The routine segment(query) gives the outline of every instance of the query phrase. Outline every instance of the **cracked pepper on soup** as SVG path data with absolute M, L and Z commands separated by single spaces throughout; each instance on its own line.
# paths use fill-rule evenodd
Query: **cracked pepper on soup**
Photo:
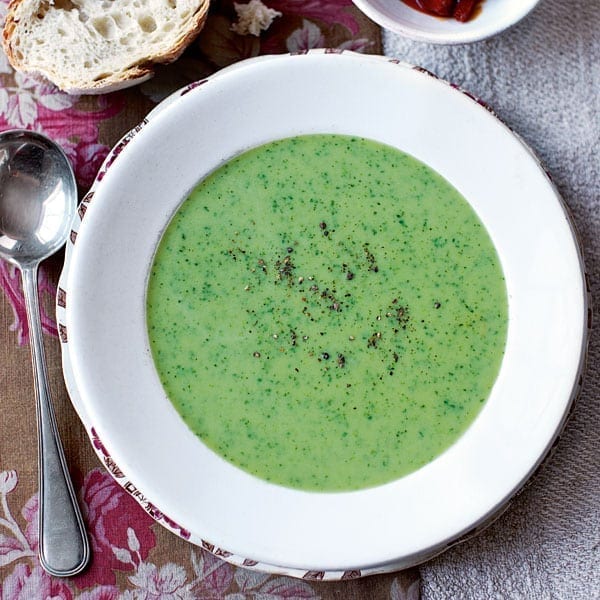
M 159 244 L 150 273 L 147 296 L 147 322 L 152 353 L 164 391 L 186 424 L 209 448 L 234 465 L 268 482 L 305 490 L 326 491 L 354 490 L 386 483 L 421 468 L 451 446 L 471 424 L 487 400 L 501 365 L 507 330 L 507 294 L 500 262 L 488 233 L 469 204 L 445 179 L 416 159 L 392 147 L 357 137 L 322 134 L 282 139 L 248 151 L 221 166 L 198 185 L 174 215 Z

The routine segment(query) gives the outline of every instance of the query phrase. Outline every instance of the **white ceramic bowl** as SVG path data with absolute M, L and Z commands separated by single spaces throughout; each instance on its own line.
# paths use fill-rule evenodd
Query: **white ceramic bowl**
M 337 579 L 397 569 L 425 560 L 483 524 L 500 511 L 540 464 L 559 434 L 579 384 L 587 335 L 587 300 L 581 257 L 567 214 L 552 183 L 529 149 L 485 107 L 465 94 L 419 69 L 380 57 L 317 51 L 304 55 L 255 58 L 188 87 L 166 101 L 115 147 L 79 210 L 59 287 L 58 316 L 68 389 L 98 453 L 115 478 L 163 525 L 234 563 L 296 576 Z M 415 472 L 389 484 L 351 493 L 309 493 L 269 484 L 238 469 L 209 450 L 187 428 L 163 392 L 149 350 L 145 319 L 146 283 L 153 254 L 168 221 L 189 192 L 206 174 L 242 151 L 274 139 L 316 132 L 350 134 L 378 140 L 410 153 L 439 172 L 465 196 L 488 229 L 504 268 L 509 298 L 509 321 L 506 354 L 491 396 L 469 430 L 437 459 Z
M 414 40 L 438 44 L 459 44 L 479 41 L 499 33 L 515 24 L 528 14 L 538 4 L 539 0 L 483 0 L 481 11 L 476 17 L 465 23 L 459 22 L 451 18 L 441 18 L 422 13 L 410 7 L 400 0 L 353 0 L 354 4 L 370 18 L 381 26 L 393 32 Z

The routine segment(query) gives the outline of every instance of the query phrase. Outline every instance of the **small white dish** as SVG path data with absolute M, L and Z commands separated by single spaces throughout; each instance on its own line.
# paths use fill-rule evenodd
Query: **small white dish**
M 412 8 L 400 0 L 353 0 L 354 4 L 365 14 L 379 25 L 395 33 L 417 41 L 439 44 L 461 44 L 479 41 L 497 34 L 512 26 L 522 19 L 538 4 L 539 0 L 484 0 L 478 14 L 466 23 L 459 22 L 452 18 L 442 18 L 423 13 Z
M 483 526 L 503 509 L 547 455 L 561 430 L 580 385 L 588 330 L 588 302 L 581 255 L 571 224 L 556 189 L 531 151 L 479 101 L 417 68 L 384 58 L 336 51 L 314 51 L 304 55 L 253 58 L 184 89 L 168 99 L 113 149 L 79 211 L 59 285 L 57 310 L 67 388 L 101 459 L 116 479 L 152 516 L 175 533 L 234 563 L 261 570 L 314 579 L 349 578 L 408 567 L 433 556 Z M 491 395 L 475 422 L 453 446 L 425 467 L 392 483 L 351 493 L 309 493 L 277 486 L 247 474 L 213 453 L 189 431 L 162 390 L 150 352 L 145 319 L 146 284 L 153 255 L 167 222 L 200 179 L 238 153 L 271 140 L 306 133 L 348 133 L 376 140 L 410 153 L 439 172 L 465 196 L 484 223 L 498 251 L 506 278 L 509 301 L 508 337 L 504 362 Z

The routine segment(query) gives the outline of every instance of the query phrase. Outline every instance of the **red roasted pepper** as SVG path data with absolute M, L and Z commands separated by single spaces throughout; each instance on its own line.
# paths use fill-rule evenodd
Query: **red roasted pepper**
M 455 19 L 461 22 L 465 22 L 469 20 L 472 15 L 478 0 L 457 0 L 453 15 Z
M 401 0 L 406 4 L 425 13 L 437 16 L 446 17 L 452 17 L 461 22 L 467 21 L 473 17 L 475 13 L 475 9 L 482 0 Z
M 448 17 L 452 16 L 456 5 L 456 0 L 417 0 L 417 3 L 422 10 L 439 16 Z

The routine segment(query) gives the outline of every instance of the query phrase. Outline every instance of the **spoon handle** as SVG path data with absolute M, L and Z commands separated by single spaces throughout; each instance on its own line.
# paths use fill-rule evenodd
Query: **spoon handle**
M 75 575 L 84 569 L 89 559 L 89 545 L 83 522 L 70 479 L 53 411 L 47 374 L 38 300 L 37 277 L 37 265 L 22 267 L 23 289 L 26 303 L 33 368 L 37 411 L 38 438 L 39 486 L 39 556 L 42 567 L 52 575 L 62 577 Z

